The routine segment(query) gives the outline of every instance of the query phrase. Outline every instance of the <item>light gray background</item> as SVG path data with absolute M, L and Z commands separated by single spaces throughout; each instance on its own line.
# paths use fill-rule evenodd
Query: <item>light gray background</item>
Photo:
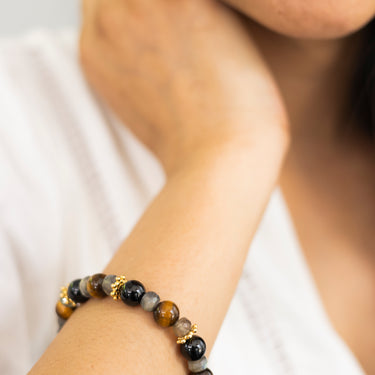
M 79 20 L 80 0 L 0 0 L 0 36 L 15 35 L 19 35 L 36 28 L 45 27 L 56 29 L 68 26 L 79 25 Z

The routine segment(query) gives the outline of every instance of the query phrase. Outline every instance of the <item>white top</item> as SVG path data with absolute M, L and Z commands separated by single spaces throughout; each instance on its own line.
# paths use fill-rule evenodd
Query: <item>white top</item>
M 107 263 L 164 181 L 162 169 L 154 157 L 108 110 L 90 90 L 82 75 L 77 59 L 77 35 L 73 32 L 53 33 L 40 31 L 23 38 L 0 41 L 0 338 L 0 375 L 24 375 L 38 359 L 56 335 L 57 323 L 54 309 L 60 287 L 75 278 L 99 272 Z M 327 317 L 299 245 L 280 189 L 276 187 L 251 248 L 239 286 L 210 357 L 210 367 L 216 375 L 239 374 L 270 375 L 364 375 L 355 357 L 334 330 Z

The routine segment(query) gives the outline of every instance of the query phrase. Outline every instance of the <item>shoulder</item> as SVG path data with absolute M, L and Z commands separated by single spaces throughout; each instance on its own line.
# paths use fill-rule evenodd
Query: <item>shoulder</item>
M 64 57 L 64 60 L 76 60 L 79 33 L 74 29 L 68 29 L 57 31 L 53 31 L 41 29 L 20 36 L 12 37 L 0 37 L 0 61 L 2 65 L 10 62 L 17 63 L 16 66 L 18 68 L 22 67 L 32 69 L 35 65 L 22 64 L 27 61 L 22 60 L 18 60 L 18 58 L 30 59 L 28 62 L 34 58 L 48 57 L 52 58 L 55 56 Z
M 61 129 L 66 121 L 68 115 L 72 116 L 79 110 L 72 108 L 72 103 L 78 102 L 77 98 L 88 97 L 90 94 L 81 73 L 77 59 L 77 35 L 72 31 L 57 32 L 37 31 L 21 37 L 0 39 L 0 180 L 4 181 L 2 188 L 1 202 L 9 193 L 8 198 L 14 198 L 17 194 L 15 187 L 25 186 L 26 180 L 28 191 L 40 191 L 42 182 L 47 189 L 46 177 L 51 178 L 51 168 L 59 163 L 65 157 L 66 153 L 58 152 L 62 149 L 57 140 L 61 138 Z M 74 124 L 79 126 L 79 121 Z
M 72 31 L 55 32 L 37 31 L 24 36 L 0 39 L 0 207 L 0 230 L 10 237 L 25 240 L 21 248 L 30 247 L 32 243 L 40 245 L 48 240 L 50 235 L 42 235 L 47 224 L 52 237 L 57 237 L 61 226 L 61 207 L 63 198 L 67 196 L 69 185 L 67 179 L 74 183 L 75 161 L 70 159 L 70 153 L 63 132 L 66 122 L 70 122 L 74 127 L 80 127 L 80 122 L 71 118 L 80 112 L 71 105 L 82 100 L 76 99 L 89 97 L 90 93 L 80 72 L 77 56 L 77 34 Z
M 12 115 L 16 106 L 19 113 L 27 114 L 36 110 L 45 110 L 52 107 L 57 96 L 65 95 L 69 92 L 68 99 L 72 97 L 78 86 L 86 86 L 83 78 L 78 60 L 78 35 L 76 31 L 70 30 L 55 32 L 40 30 L 21 37 L 5 38 L 0 38 L 0 105 L 1 117 L 5 114 Z M 58 106 L 64 106 L 65 102 L 61 102 Z
M 39 31 L 20 38 L 0 39 L 0 271 L 0 296 L 9 300 L 8 306 L 19 313 L 12 315 L 12 320 L 0 319 L 0 331 L 13 337 L 12 344 L 6 343 L 9 357 L 4 365 L 10 372 L 17 368 L 30 368 L 45 349 L 45 343 L 53 339 L 55 317 L 50 307 L 54 305 L 58 287 L 78 274 L 90 273 L 106 264 L 121 241 L 131 229 L 146 205 L 163 183 L 163 174 L 156 160 L 117 119 L 89 87 L 81 70 L 78 57 L 78 34 L 70 31 L 58 33 Z M 35 306 L 39 291 L 43 290 L 44 305 Z M 24 295 L 22 285 L 32 285 L 33 289 Z M 13 287 L 11 300 L 7 287 L 10 283 Z M 4 314 L 11 314 L 9 308 L 4 310 Z M 6 342 L 0 338 L 0 347 Z
M 15 90 L 18 88 L 24 88 L 26 85 L 40 83 L 40 89 L 44 88 L 41 84 L 43 79 L 48 75 L 63 76 L 66 69 L 71 68 L 78 67 L 77 55 L 78 45 L 78 34 L 72 30 L 68 30 L 57 32 L 52 32 L 44 30 L 40 30 L 20 37 L 0 38 L 0 80 L 8 86 L 2 86 L 2 90 L 11 88 Z
M 14 138 L 18 147 L 23 139 L 39 130 L 50 133 L 56 130 L 61 123 L 61 113 L 68 111 L 72 103 L 77 102 L 76 97 L 87 97 L 89 93 L 78 62 L 78 34 L 72 30 L 53 32 L 40 30 L 21 37 L 5 38 L 0 38 L 0 134 L 7 133 L 9 146 L 12 146 L 12 138 Z
M 39 248 L 52 248 L 52 242 L 62 238 L 76 240 L 78 236 L 73 238 L 76 228 L 80 228 L 80 236 L 93 237 L 92 233 L 99 235 L 109 244 L 123 237 L 123 230 L 116 231 L 116 235 L 102 232 L 109 227 L 124 228 L 124 221 L 129 220 L 129 227 L 137 213 L 145 204 L 144 200 L 159 189 L 163 177 L 158 164 L 150 154 L 114 116 L 111 112 L 90 88 L 81 70 L 78 55 L 79 34 L 70 30 L 60 32 L 38 31 L 19 38 L 0 39 L 0 191 L 0 230 L 13 231 L 16 238 L 27 237 L 29 244 L 38 244 Z M 117 224 L 107 224 L 108 217 Z M 129 213 L 129 206 L 133 207 L 134 215 Z
M 56 243 L 57 239 L 62 238 L 66 239 L 66 233 L 73 230 L 72 223 L 77 226 L 82 222 L 87 222 L 90 215 L 89 202 L 81 197 L 86 197 L 93 184 L 88 182 L 82 177 L 84 172 L 95 163 L 92 152 L 88 151 L 82 156 L 82 150 L 90 140 L 89 124 L 93 130 L 105 126 L 98 105 L 82 74 L 77 56 L 78 34 L 73 31 L 54 32 L 38 31 L 25 36 L 0 40 L 0 188 L 1 192 L 0 199 L 0 230 L 17 239 L 24 239 L 24 243 L 18 247 L 23 255 L 27 253 L 27 247 L 33 255 L 38 249 L 57 248 L 61 245 Z M 66 212 L 73 212 L 75 208 L 81 211 L 66 223 Z

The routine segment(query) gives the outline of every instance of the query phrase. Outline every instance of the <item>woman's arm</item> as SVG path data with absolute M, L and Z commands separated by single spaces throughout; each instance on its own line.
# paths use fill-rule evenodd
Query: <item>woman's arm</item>
M 163 299 L 173 300 L 179 307 L 181 314 L 199 324 L 199 332 L 205 339 L 210 350 L 223 320 L 239 279 L 250 242 L 277 176 L 285 144 L 276 134 L 273 141 L 257 140 L 252 145 L 244 140 L 219 146 L 206 154 L 198 154 L 168 180 L 166 185 L 147 210 L 131 234 L 105 269 L 108 274 L 125 274 L 128 278 L 137 279 L 145 283 L 147 289 L 157 291 Z M 140 308 L 132 308 L 108 298 L 104 300 L 91 300 L 76 310 L 59 334 L 29 374 L 33 375 L 50 374 L 59 375 L 116 373 L 147 375 L 186 374 L 186 362 L 178 352 L 173 331 L 157 327 L 151 315 Z
M 277 178 L 287 144 L 286 115 L 271 76 L 237 15 L 216 1 L 206 0 L 86 0 L 85 5 L 85 23 L 82 40 L 82 54 L 85 71 L 90 82 L 138 137 L 153 151 L 163 164 L 167 177 L 166 185 L 148 208 L 130 235 L 105 269 L 105 273 L 124 274 L 130 279 L 138 279 L 165 299 L 175 301 L 182 315 L 199 324 L 199 331 L 211 349 L 236 287 L 251 240 Z M 180 356 L 172 331 L 157 327 L 151 315 L 108 298 L 104 300 L 90 300 L 76 311 L 31 371 L 31 375 L 51 374 L 58 375 L 118 373 L 146 375 L 187 374 L 186 361 Z

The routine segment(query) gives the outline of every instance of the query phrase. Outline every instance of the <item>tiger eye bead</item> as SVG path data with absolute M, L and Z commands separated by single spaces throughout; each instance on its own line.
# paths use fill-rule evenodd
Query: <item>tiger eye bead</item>
M 173 302 L 169 301 L 164 301 L 159 303 L 154 311 L 154 319 L 159 326 L 164 327 L 168 327 L 172 326 L 176 323 L 179 318 L 179 310 L 178 308 Z
M 87 290 L 89 294 L 93 297 L 98 298 L 102 298 L 106 297 L 106 293 L 104 291 L 102 287 L 103 282 L 106 275 L 104 274 L 99 273 L 92 276 L 88 279 L 87 286 Z
M 80 283 L 81 279 L 77 279 L 75 280 L 69 284 L 67 293 L 68 297 L 76 303 L 83 303 L 87 301 L 89 299 L 83 295 L 80 290 Z
M 212 371 L 208 369 L 205 370 L 201 372 L 196 373 L 190 372 L 189 375 L 213 375 Z
M 58 301 L 56 305 L 56 312 L 59 317 L 65 320 L 69 319 L 73 312 L 73 309 L 69 307 L 64 305 L 61 301 Z

